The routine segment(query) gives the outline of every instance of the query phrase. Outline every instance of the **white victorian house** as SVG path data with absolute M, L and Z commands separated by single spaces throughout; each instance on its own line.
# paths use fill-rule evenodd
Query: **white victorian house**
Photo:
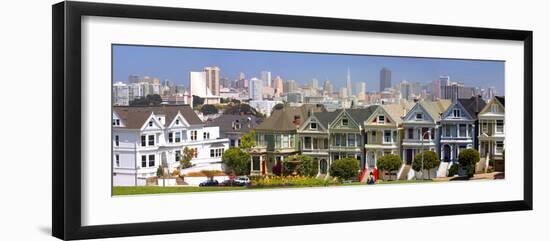
M 497 171 L 504 171 L 504 160 L 505 138 L 505 97 L 494 96 L 489 102 L 480 112 L 478 115 L 478 121 L 480 126 L 478 136 L 480 157 L 482 161 L 488 163 L 488 160 L 494 160 L 495 164 L 494 168 Z
M 223 153 L 228 147 L 228 139 L 219 138 L 219 127 L 215 126 L 206 127 L 189 105 L 164 105 L 153 107 L 114 106 L 112 116 L 112 140 L 113 186 L 123 186 L 146 185 L 146 179 L 155 176 L 158 167 L 162 165 L 167 166 L 170 172 L 178 168 L 183 149 L 187 147 L 195 150 L 195 156 L 190 162 L 195 166 L 181 170 L 185 173 L 206 170 L 223 170 L 221 159 Z

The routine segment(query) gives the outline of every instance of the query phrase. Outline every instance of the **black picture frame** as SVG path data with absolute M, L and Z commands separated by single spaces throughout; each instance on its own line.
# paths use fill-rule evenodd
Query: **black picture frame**
M 52 44 L 53 113 L 52 126 L 53 131 L 52 168 L 52 235 L 61 239 L 80 239 L 193 232 L 268 227 L 390 219 L 467 214 L 527 210 L 533 209 L 532 169 L 532 110 L 533 102 L 532 91 L 533 31 L 528 31 L 406 23 L 269 14 L 144 6 L 81 2 L 61 2 L 52 6 L 53 23 Z M 81 115 L 81 20 L 82 16 L 94 16 L 220 23 L 336 30 L 343 30 L 433 36 L 442 36 L 523 41 L 524 47 L 524 191 L 522 200 L 465 204 L 361 210 L 347 210 L 326 212 L 205 219 L 91 226 L 81 225 Z

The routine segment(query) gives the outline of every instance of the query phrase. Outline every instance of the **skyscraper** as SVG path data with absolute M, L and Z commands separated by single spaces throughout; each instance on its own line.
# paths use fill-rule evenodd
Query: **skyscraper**
M 330 95 L 332 94 L 334 90 L 333 91 L 333 86 L 330 80 L 325 80 L 323 87 L 323 89 L 326 93 Z
M 441 86 L 449 86 L 451 85 L 450 76 L 448 75 L 442 75 L 439 77 Z
M 347 77 L 347 86 L 346 84 L 347 97 L 353 96 L 352 95 L 352 84 L 350 70 L 348 66 Z
M 357 86 L 356 95 L 357 95 L 361 93 L 364 93 L 362 94 L 366 93 L 366 83 L 364 82 L 359 82 L 358 84 L 357 82 Z
M 280 76 L 276 76 L 276 78 L 274 80 L 274 85 L 275 93 L 279 95 L 283 93 L 284 86 L 283 81 L 283 80 Z
M 412 93 L 412 89 L 411 85 L 408 81 L 404 80 L 400 83 L 401 95 L 401 97 L 404 99 L 409 99 L 411 97 Z
M 263 82 L 263 85 L 267 87 L 272 87 L 272 85 L 271 80 L 272 82 L 271 76 L 271 72 L 269 71 L 262 71 L 261 74 L 261 78 Z
M 190 94 L 193 95 L 201 97 L 211 96 L 212 94 L 210 89 L 208 88 L 206 78 L 206 72 L 202 71 L 199 72 L 191 72 L 190 71 L 189 76 Z
M 309 88 L 310 87 L 312 89 L 313 89 L 317 90 L 318 88 L 318 80 L 314 78 L 310 80 Z
M 433 89 L 432 91 L 433 99 L 436 100 L 441 98 L 441 81 L 442 80 L 438 79 L 433 82 Z
M 204 70 L 206 73 L 206 81 L 208 89 L 211 91 L 212 95 L 219 96 L 220 94 L 220 68 L 218 67 L 205 67 Z
M 255 78 L 251 78 L 249 84 L 249 98 L 253 100 L 262 100 L 263 81 L 259 79 Z
M 379 89 L 380 91 L 384 91 L 387 88 L 391 88 L 391 70 L 388 69 L 384 67 L 384 68 L 381 69 L 380 74 L 380 85 Z

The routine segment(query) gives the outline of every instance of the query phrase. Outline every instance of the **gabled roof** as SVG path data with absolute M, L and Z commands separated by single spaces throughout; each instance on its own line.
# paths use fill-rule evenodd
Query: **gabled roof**
M 380 107 L 384 109 L 385 112 L 389 115 L 392 120 L 398 124 L 402 123 L 402 117 L 404 117 L 408 111 L 410 111 L 414 105 L 406 104 L 387 104 L 385 105 L 381 105 Z
M 255 128 L 256 130 L 263 131 L 291 131 L 296 130 L 300 123 L 295 123 L 295 117 L 299 118 L 301 122 L 306 121 L 310 114 L 316 112 L 325 111 L 325 108 L 321 105 L 317 105 L 305 104 L 299 107 L 285 107 L 282 109 L 274 110 L 268 118 Z
M 113 111 L 119 116 L 121 120 L 125 125 L 125 127 L 115 127 L 117 128 L 140 129 L 144 124 L 148 120 L 152 113 L 156 115 L 165 115 L 165 126 L 169 125 L 177 115 L 179 111 L 185 119 L 190 125 L 198 125 L 203 123 L 189 105 L 163 105 L 159 106 L 113 106 Z
M 451 104 L 451 100 L 440 100 L 436 101 L 424 101 L 420 102 L 420 104 L 427 112 L 433 120 L 437 122 L 441 120 L 441 116 L 440 114 L 444 112 L 448 109 Z
M 261 119 L 251 114 L 245 115 L 247 114 L 239 115 L 227 114 L 223 114 L 215 119 L 206 121 L 206 126 L 219 126 L 221 133 L 230 132 L 237 132 L 248 133 L 252 129 L 256 127 L 261 123 Z M 241 129 L 233 129 L 233 124 L 238 121 L 241 125 Z
M 503 96 L 495 96 L 495 99 L 501 103 L 503 107 L 504 105 L 505 107 L 505 97 Z
M 475 96 L 468 99 L 458 99 L 458 102 L 460 102 L 462 106 L 466 109 L 472 118 L 477 119 L 477 116 L 485 106 L 486 102 L 479 96 Z
M 328 127 L 333 120 L 338 116 L 339 112 L 340 111 L 333 111 L 331 112 L 315 112 L 314 115 L 322 125 L 326 128 L 328 128 Z

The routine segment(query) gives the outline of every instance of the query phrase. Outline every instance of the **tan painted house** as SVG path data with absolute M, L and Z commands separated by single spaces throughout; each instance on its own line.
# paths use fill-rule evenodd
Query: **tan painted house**
M 503 97 L 496 96 L 489 101 L 489 102 L 478 115 L 479 129 L 479 133 L 478 137 L 479 141 L 479 145 L 478 149 L 480 153 L 480 157 L 483 161 L 488 160 L 495 160 L 495 171 L 504 171 L 504 161 L 505 139 L 505 98 Z

